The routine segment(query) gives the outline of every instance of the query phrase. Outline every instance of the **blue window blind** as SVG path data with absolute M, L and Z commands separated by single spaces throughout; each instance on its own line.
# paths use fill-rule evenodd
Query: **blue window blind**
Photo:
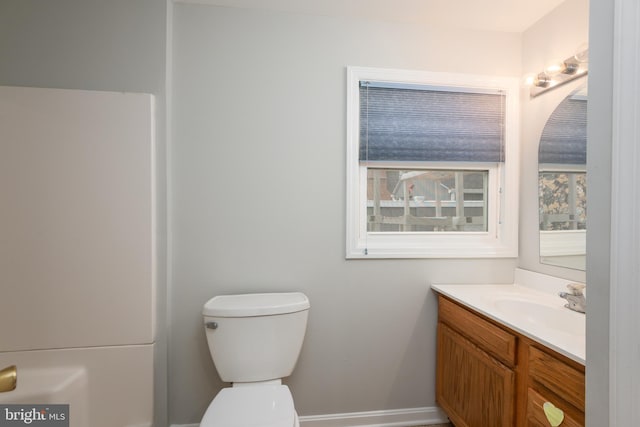
M 392 84 L 373 82 L 361 82 L 359 91 L 360 101 L 360 140 L 359 155 L 360 161 L 437 161 L 460 162 L 504 162 L 504 136 L 505 95 L 501 93 L 481 93 L 430 87 L 418 85 Z
M 541 137 L 539 149 L 539 163 L 553 164 L 586 165 L 587 119 L 587 98 L 579 98 L 569 97 L 559 104 L 552 114 L 546 124 Z

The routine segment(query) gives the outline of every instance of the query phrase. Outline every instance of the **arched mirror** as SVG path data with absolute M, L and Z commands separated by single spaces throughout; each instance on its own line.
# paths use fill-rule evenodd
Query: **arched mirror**
M 538 166 L 540 251 L 540 263 L 575 269 L 585 270 L 586 254 L 587 201 L 586 158 L 587 87 L 585 82 L 585 86 L 573 92 L 562 101 L 550 116 L 544 128 L 539 145 L 539 162 Z

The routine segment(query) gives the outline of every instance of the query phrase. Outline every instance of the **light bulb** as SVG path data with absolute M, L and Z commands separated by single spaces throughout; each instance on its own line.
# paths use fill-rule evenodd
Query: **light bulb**
M 563 74 L 572 75 L 577 73 L 579 69 L 580 68 L 579 63 L 568 61 L 564 61 L 564 66 L 561 71 Z
M 535 75 L 533 74 L 528 74 L 523 77 L 523 85 L 528 87 L 533 86 L 535 79 Z
M 545 71 L 548 73 L 556 73 L 562 69 L 562 67 L 559 63 L 555 63 L 553 64 L 548 66 Z
M 550 78 L 547 74 L 543 72 L 537 75 L 534 80 L 534 85 L 537 87 L 541 87 L 545 88 L 551 85 L 552 81 Z

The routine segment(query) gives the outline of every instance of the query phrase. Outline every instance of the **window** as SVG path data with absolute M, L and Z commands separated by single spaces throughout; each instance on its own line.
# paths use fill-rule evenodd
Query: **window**
M 348 67 L 347 174 L 347 258 L 416 258 L 423 257 L 458 258 L 517 257 L 518 125 L 518 79 L 442 73 L 433 73 Z
M 557 171 L 541 170 L 539 173 L 540 231 L 575 230 L 586 230 L 586 171 Z

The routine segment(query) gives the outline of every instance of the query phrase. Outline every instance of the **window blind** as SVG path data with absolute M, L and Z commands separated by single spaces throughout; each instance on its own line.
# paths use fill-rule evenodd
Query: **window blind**
M 539 148 L 539 163 L 546 164 L 586 165 L 587 119 L 587 100 L 583 98 L 567 98 L 557 106 L 545 126 L 541 138 Z
M 373 82 L 361 82 L 359 91 L 360 97 L 360 138 L 359 157 L 361 161 L 427 161 L 472 162 L 504 162 L 504 137 L 505 94 L 499 93 L 479 93 L 418 86 L 377 84 Z

